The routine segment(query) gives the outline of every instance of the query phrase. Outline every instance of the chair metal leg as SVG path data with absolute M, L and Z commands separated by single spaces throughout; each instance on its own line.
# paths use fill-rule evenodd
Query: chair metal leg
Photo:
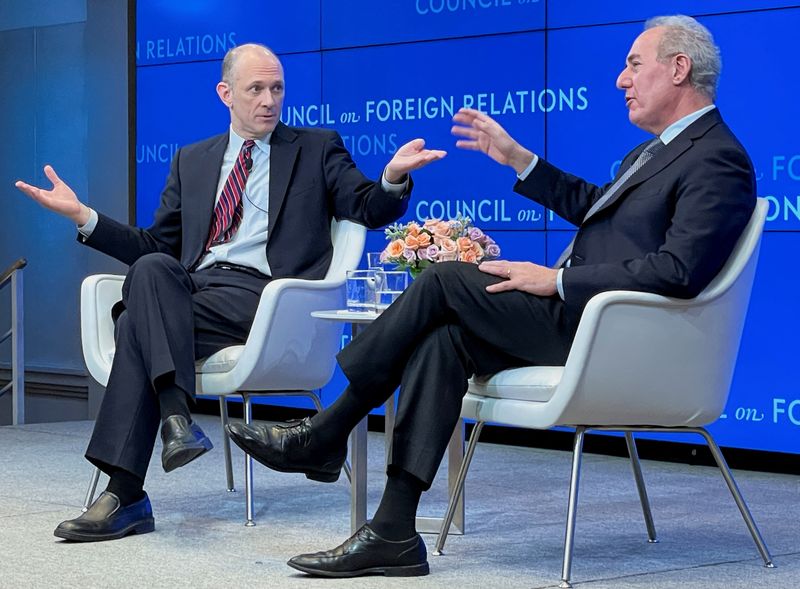
M 639 459 L 635 441 L 632 432 L 626 430 L 625 437 L 634 477 L 642 508 L 648 536 L 648 543 L 657 543 L 658 541 L 653 518 Z
M 93 502 L 94 497 L 101 472 L 99 468 L 95 468 L 92 474 L 90 482 L 81 511 L 84 512 L 88 511 L 89 508 Z
M 442 523 L 433 554 L 437 556 L 443 554 L 443 548 L 449 533 L 452 521 L 462 496 L 466 475 L 472 460 L 480 434 L 485 422 L 480 421 L 475 424 L 470 437 L 466 453 L 462 461 L 457 477 L 453 486 L 446 513 L 442 521 Z
M 703 436 L 706 441 L 731 493 L 764 562 L 764 566 L 770 568 L 774 568 L 772 558 L 756 524 L 742 495 L 718 446 L 711 435 L 703 428 L 696 428 L 692 430 Z
M 230 439 L 226 429 L 229 420 L 227 402 L 227 398 L 224 394 L 219 397 L 221 423 L 222 427 L 223 450 L 225 463 L 227 492 L 236 492 L 233 473 L 232 462 Z
M 245 490 L 246 512 L 246 521 L 244 525 L 248 527 L 255 526 L 254 515 L 253 480 L 253 459 L 249 454 L 245 454 Z M 246 424 L 251 424 L 252 420 L 252 402 L 250 396 L 243 393 L 244 419 Z
M 586 429 L 583 425 L 576 428 L 573 451 L 573 459 L 570 483 L 567 518 L 565 537 L 564 555 L 560 588 L 572 588 L 570 581 L 572 560 L 574 545 L 574 537 L 580 475 L 582 450 Z

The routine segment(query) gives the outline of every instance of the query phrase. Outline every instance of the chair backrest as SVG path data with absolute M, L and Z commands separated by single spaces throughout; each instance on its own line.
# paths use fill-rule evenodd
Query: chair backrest
M 551 400 L 559 415 L 553 422 L 574 425 L 626 425 L 701 426 L 716 420 L 724 408 L 729 393 L 756 268 L 761 237 L 768 205 L 765 199 L 759 198 L 751 218 L 724 267 L 702 293 L 693 299 L 675 299 L 651 294 L 619 291 L 602 293 L 592 298 L 585 309 L 559 386 Z
M 361 261 L 365 244 L 366 228 L 352 221 L 346 220 L 338 221 L 334 219 L 331 224 L 331 236 L 333 247 L 333 256 L 325 280 L 345 280 L 347 270 L 356 269 Z

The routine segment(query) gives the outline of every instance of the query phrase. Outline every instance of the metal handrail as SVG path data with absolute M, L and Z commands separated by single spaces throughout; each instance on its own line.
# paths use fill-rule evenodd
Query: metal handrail
M 10 265 L 0 276 L 0 287 L 4 286 L 4 285 L 12 276 L 15 271 L 23 269 L 27 266 L 27 260 L 24 258 L 20 258 Z
M 12 394 L 12 421 L 14 425 L 24 424 L 25 420 L 24 399 L 24 344 L 23 321 L 24 317 L 23 306 L 23 278 L 21 270 L 27 265 L 26 259 L 20 258 L 8 267 L 0 276 L 0 289 L 4 288 L 7 284 L 11 284 L 11 326 L 7 332 L 0 337 L 0 343 L 11 338 L 12 355 L 11 378 L 10 382 L 0 390 L 0 397 L 10 390 Z

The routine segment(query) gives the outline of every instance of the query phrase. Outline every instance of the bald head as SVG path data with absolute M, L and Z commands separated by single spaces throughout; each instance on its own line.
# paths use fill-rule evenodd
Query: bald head
M 267 57 L 272 59 L 280 65 L 280 61 L 275 53 L 268 47 L 264 45 L 255 43 L 246 43 L 248 44 L 239 45 L 232 48 L 226 53 L 222 63 L 222 71 L 221 80 L 228 84 L 232 84 L 236 71 L 237 65 L 241 58 L 246 55 L 250 57 Z

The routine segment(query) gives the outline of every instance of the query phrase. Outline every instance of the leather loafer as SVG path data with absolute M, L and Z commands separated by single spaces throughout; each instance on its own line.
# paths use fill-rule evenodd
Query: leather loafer
M 60 523 L 54 532 L 55 536 L 63 539 L 82 542 L 92 542 L 118 539 L 133 533 L 140 534 L 152 532 L 155 528 L 151 505 L 146 493 L 142 499 L 128 506 L 121 506 L 119 498 L 113 493 L 105 491 L 97 499 L 87 511 L 77 518 Z
M 163 422 L 161 429 L 161 437 L 163 442 L 162 457 L 162 465 L 165 472 L 169 472 L 187 464 L 213 448 L 211 441 L 197 425 L 189 422 L 183 415 L 172 415 Z
M 276 471 L 304 473 L 308 479 L 324 482 L 335 482 L 339 477 L 346 457 L 347 449 L 345 444 L 338 448 L 321 448 L 312 441 L 312 428 L 309 418 L 300 421 L 284 424 L 267 425 L 259 424 L 231 423 L 226 426 L 231 439 L 248 454 L 266 466 Z
M 406 576 L 423 576 L 429 573 L 426 547 L 418 533 L 408 540 L 398 541 L 385 540 L 376 534 L 366 523 L 350 538 L 333 550 L 296 556 L 287 562 L 289 566 L 311 575 L 329 577 L 353 577 L 367 575 Z

